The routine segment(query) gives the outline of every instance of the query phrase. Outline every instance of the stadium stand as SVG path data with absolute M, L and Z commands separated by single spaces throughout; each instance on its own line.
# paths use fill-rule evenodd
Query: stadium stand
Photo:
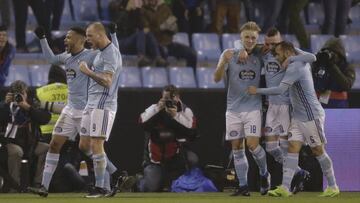
M 198 83 L 198 87 L 207 89 L 210 88 L 224 88 L 225 86 L 223 81 L 221 81 L 217 83 L 214 82 L 213 77 L 213 73 L 215 72 L 215 68 L 205 67 L 200 67 L 196 69 L 196 75 Z
M 143 87 L 148 88 L 161 88 L 169 84 L 167 74 L 166 68 L 160 67 L 145 67 L 141 69 L 142 77 Z
M 170 83 L 174 85 L 179 88 L 196 88 L 197 86 L 195 78 L 193 69 L 190 67 L 170 67 L 172 68 L 168 68 L 169 73 L 169 77 Z
M 120 75 L 119 80 L 119 87 L 125 88 L 130 87 L 142 87 L 141 76 L 140 69 L 137 67 L 124 67 Z

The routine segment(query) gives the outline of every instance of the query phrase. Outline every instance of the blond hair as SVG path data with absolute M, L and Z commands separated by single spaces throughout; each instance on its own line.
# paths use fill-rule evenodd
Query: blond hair
M 240 34 L 243 31 L 247 30 L 252 31 L 260 32 L 261 30 L 259 26 L 258 26 L 256 22 L 250 21 L 242 25 L 240 29 Z

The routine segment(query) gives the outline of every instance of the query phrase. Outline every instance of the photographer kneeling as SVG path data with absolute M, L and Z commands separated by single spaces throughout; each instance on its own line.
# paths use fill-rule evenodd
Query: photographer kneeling
M 184 173 L 186 169 L 190 169 L 198 164 L 198 156 L 193 152 L 186 148 L 184 141 L 191 141 L 197 136 L 195 119 L 192 110 L 180 101 L 179 91 L 174 85 L 164 86 L 162 97 L 157 104 L 154 104 L 149 107 L 141 114 L 140 123 L 145 131 L 144 168 L 144 176 L 138 183 L 138 189 L 142 192 L 155 192 L 162 191 L 165 184 L 167 182 L 175 179 Z
M 348 92 L 351 88 L 355 80 L 355 76 L 354 67 L 347 62 L 345 49 L 340 39 L 336 38 L 332 38 L 327 41 L 321 49 L 316 55 L 317 61 L 312 64 L 312 69 L 315 89 L 318 95 L 319 100 L 324 108 L 348 108 Z
M 38 160 L 34 179 L 34 184 L 41 184 L 42 173 L 45 159 L 45 156 L 48 149 L 48 144 L 41 141 L 41 136 L 40 126 L 49 122 L 50 118 L 50 113 L 47 111 L 39 109 L 39 102 L 29 94 L 27 85 L 23 82 L 18 80 L 13 82 L 10 86 L 10 90 L 6 95 L 5 102 L 0 104 L 0 115 L 4 115 L 0 119 L 0 123 L 7 123 L 5 137 L 7 140 L 8 162 L 8 169 L 11 176 L 19 185 L 20 183 L 20 174 L 22 163 L 27 162 L 31 165 L 32 159 L 36 156 Z M 28 173 L 26 177 L 30 177 Z

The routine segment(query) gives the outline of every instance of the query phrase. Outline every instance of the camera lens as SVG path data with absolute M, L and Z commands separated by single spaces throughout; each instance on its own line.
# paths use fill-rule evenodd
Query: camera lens
M 15 102 L 22 102 L 23 100 L 22 96 L 20 95 L 22 94 L 15 94 L 14 97 Z

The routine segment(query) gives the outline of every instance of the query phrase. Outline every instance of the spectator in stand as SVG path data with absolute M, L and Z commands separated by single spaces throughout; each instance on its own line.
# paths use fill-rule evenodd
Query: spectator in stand
M 142 21 L 144 24 L 144 29 L 147 29 L 154 33 L 155 36 L 160 45 L 160 50 L 163 57 L 172 56 L 179 58 L 185 58 L 187 66 L 191 67 L 194 69 L 196 68 L 197 58 L 196 52 L 193 48 L 186 46 L 182 44 L 173 42 L 173 37 L 176 32 L 178 32 L 177 19 L 173 14 L 169 6 L 165 4 L 163 0 L 146 0 L 143 7 L 144 11 L 142 17 Z
M 0 24 L 5 25 L 7 27 L 11 26 L 10 25 L 10 0 L 0 0 L 0 8 L 1 22 Z
M 9 72 L 9 68 L 13 59 L 15 54 L 15 50 L 14 46 L 9 43 L 8 39 L 6 26 L 0 26 L 0 87 L 4 85 Z
M 172 8 L 174 14 L 178 20 L 179 31 L 181 32 L 185 32 L 191 35 L 193 33 L 199 33 L 203 32 L 204 28 L 204 13 L 203 8 L 204 0 L 174 0 L 173 3 Z
M 153 33 L 148 30 L 150 29 L 145 29 L 141 20 L 142 6 L 142 1 L 138 0 L 115 0 L 110 3 L 109 7 L 110 15 L 111 20 L 117 24 L 117 32 L 119 39 L 119 44 L 120 50 L 122 54 L 137 54 L 138 58 L 138 67 L 148 66 L 155 62 L 154 66 L 167 66 L 167 61 L 161 56 L 160 52 L 159 45 Z M 149 59 L 152 58 L 153 60 Z
M 336 36 L 337 37 L 340 35 L 345 34 L 345 30 L 347 23 L 348 16 L 351 6 L 352 0 L 325 0 L 327 1 L 323 1 L 325 18 L 324 19 L 324 23 L 322 27 L 322 34 L 331 34 Z
M 46 35 L 49 39 L 51 35 L 50 32 L 50 18 L 47 17 L 47 10 L 45 4 L 43 0 L 26 0 L 28 1 L 20 0 L 13 0 L 13 5 L 15 17 L 15 26 L 16 44 L 16 48 L 17 52 L 24 53 L 28 52 L 28 49 L 26 43 L 26 37 L 25 32 L 27 23 L 28 7 L 30 5 L 32 9 L 38 24 L 40 26 L 44 28 L 46 32 Z
M 46 8 L 48 8 L 47 10 L 48 14 L 48 18 L 51 20 L 50 29 L 53 30 L 59 30 L 60 24 L 65 2 L 65 0 L 46 0 L 45 3 Z
M 241 1 L 239 0 L 217 0 L 216 2 L 216 6 L 215 15 L 213 21 L 213 31 L 220 35 L 221 34 L 223 33 L 224 20 L 226 16 L 227 24 L 227 32 L 232 33 L 238 33 L 239 31 L 240 17 L 241 5 Z

